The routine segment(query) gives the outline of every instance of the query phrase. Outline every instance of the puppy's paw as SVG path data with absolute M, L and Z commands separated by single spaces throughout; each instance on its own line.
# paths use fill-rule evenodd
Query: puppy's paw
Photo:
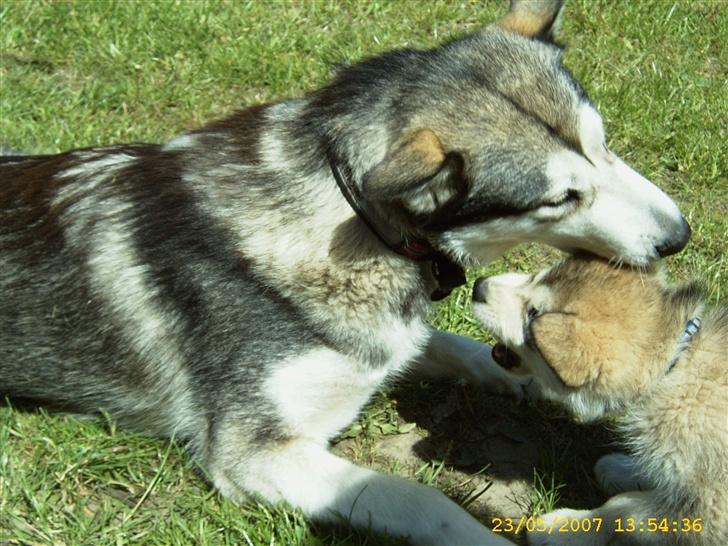
M 560 509 L 535 518 L 537 523 L 535 530 L 527 533 L 528 542 L 529 546 L 601 546 L 607 544 L 606 536 L 597 531 L 593 512 L 589 510 Z
M 628 491 L 635 491 L 651 489 L 647 481 L 641 474 L 635 460 L 629 455 L 622 453 L 613 453 L 601 457 L 596 463 L 594 469 L 595 476 L 601 488 L 606 494 L 611 496 Z

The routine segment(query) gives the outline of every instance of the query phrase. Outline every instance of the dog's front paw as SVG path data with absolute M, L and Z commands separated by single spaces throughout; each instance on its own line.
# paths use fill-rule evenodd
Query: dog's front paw
M 490 392 L 509 397 L 517 404 L 525 399 L 533 399 L 531 391 L 534 383 L 530 376 L 525 376 L 517 375 L 506 372 L 507 377 L 499 378 L 495 378 L 483 383 L 483 387 Z
M 493 360 L 489 352 L 482 354 L 481 358 L 472 361 L 468 367 L 473 370 L 474 381 L 473 382 L 489 393 L 510 397 L 514 402 L 519 403 L 526 397 L 531 398 L 533 393 L 529 392 L 534 388 L 534 384 L 530 376 L 515 374 L 504 369 Z
M 495 361 L 491 353 L 493 348 L 489 345 L 470 338 L 436 330 L 432 330 L 427 349 L 422 358 L 418 360 L 412 371 L 428 378 L 454 378 L 478 386 L 491 393 L 507 396 L 519 402 L 535 387 L 530 378 L 523 375 L 514 374 L 503 368 Z
M 481 350 L 479 361 L 474 364 L 480 372 L 479 384 L 485 389 L 496 394 L 508 396 L 518 403 L 525 398 L 529 400 L 538 400 L 544 398 L 537 382 L 533 380 L 531 376 L 524 373 L 524 368 L 516 362 L 514 367 L 505 366 L 503 358 L 508 359 L 500 349 L 502 345 L 498 344 L 494 347 L 483 344 L 484 349 L 491 349 L 484 354 Z
M 536 523 L 534 530 L 527 533 L 529 546 L 599 546 L 607 544 L 606 535 L 601 527 L 603 523 L 589 510 L 560 509 L 534 518 Z

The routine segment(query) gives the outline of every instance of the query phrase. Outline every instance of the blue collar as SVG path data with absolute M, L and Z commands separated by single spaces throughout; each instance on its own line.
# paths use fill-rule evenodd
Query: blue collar
M 693 337 L 699 332 L 702 325 L 702 318 L 697 315 L 689 319 L 681 336 L 678 341 L 674 355 L 665 373 L 670 373 L 677 363 L 681 354 L 685 350 L 692 340 Z

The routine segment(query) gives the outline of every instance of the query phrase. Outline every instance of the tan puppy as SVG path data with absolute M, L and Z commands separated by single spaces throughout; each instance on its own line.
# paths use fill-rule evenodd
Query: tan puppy
M 675 544 L 728 545 L 728 305 L 706 311 L 702 291 L 695 283 L 670 287 L 659 273 L 617 269 L 600 260 L 575 256 L 537 275 L 507 274 L 476 281 L 473 294 L 475 316 L 503 342 L 494 347 L 494 358 L 517 373 L 529 373 L 535 378 L 530 393 L 563 403 L 580 419 L 592 420 L 611 410 L 621 410 L 618 421 L 629 455 L 617 453 L 602 457 L 595 466 L 596 478 L 611 498 L 596 510 L 560 509 L 535 520 L 529 539 L 531 545 L 562 544 L 594 545 L 619 544 Z

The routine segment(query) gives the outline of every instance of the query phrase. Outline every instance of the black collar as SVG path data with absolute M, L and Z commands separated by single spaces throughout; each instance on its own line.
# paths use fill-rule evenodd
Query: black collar
M 340 190 L 353 210 L 375 236 L 387 247 L 394 252 L 415 261 L 431 261 L 433 275 L 438 284 L 437 288 L 431 295 L 431 300 L 436 301 L 443 299 L 449 295 L 453 289 L 464 284 L 466 280 L 463 268 L 454 262 L 443 253 L 437 250 L 427 241 L 423 239 L 403 237 L 400 231 L 388 223 L 369 207 L 350 177 L 342 173 L 341 162 L 337 161 L 333 151 L 327 150 L 327 157 L 330 168 Z

